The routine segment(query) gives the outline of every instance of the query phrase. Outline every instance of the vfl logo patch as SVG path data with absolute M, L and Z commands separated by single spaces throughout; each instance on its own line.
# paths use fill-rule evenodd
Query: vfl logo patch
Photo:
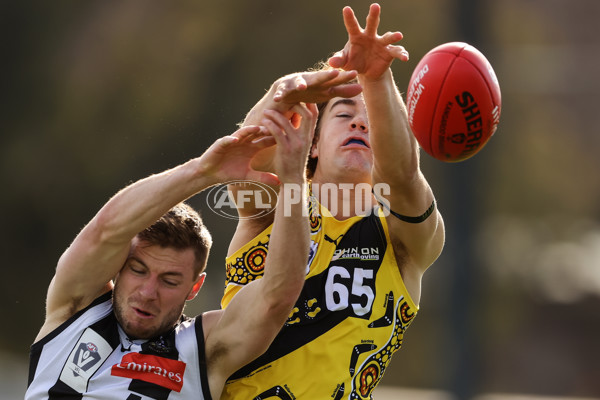
M 106 340 L 90 328 L 87 328 L 84 332 L 67 359 L 60 376 L 60 380 L 78 392 L 82 393 L 86 391 L 88 382 L 92 375 L 95 373 L 112 351 L 111 347 Z
M 184 362 L 151 355 L 135 353 L 125 354 L 120 363 L 112 366 L 111 375 L 140 380 L 158 385 L 177 392 L 181 391 L 183 384 L 183 377 L 186 366 Z

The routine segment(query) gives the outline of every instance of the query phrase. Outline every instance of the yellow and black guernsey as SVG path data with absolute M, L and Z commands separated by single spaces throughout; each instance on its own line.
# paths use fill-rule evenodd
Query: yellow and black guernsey
M 341 221 L 334 218 L 314 197 L 310 197 L 311 247 L 304 288 L 285 325 L 265 354 L 232 375 L 225 386 L 222 399 L 370 399 L 373 390 L 380 380 L 393 355 L 402 345 L 404 333 L 418 311 L 405 287 L 396 262 L 383 212 L 377 207 L 369 216 L 358 216 Z M 262 276 L 269 243 L 271 227 L 267 229 L 228 258 L 226 286 L 221 305 L 225 308 L 237 291 L 246 284 Z

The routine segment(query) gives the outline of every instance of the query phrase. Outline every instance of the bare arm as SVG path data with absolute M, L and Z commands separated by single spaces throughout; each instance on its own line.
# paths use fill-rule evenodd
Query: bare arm
M 118 272 L 127 258 L 132 238 L 138 233 L 152 224 L 171 208 L 207 187 L 228 179 L 250 176 L 258 180 L 265 180 L 270 183 L 277 181 L 274 176 L 253 171 L 249 167 L 249 160 L 256 151 L 273 144 L 272 139 L 253 144 L 253 138 L 262 135 L 259 127 L 247 127 L 230 136 L 219 139 L 202 156 L 167 171 L 144 178 L 123 189 L 108 201 L 90 222 L 86 225 L 59 259 L 55 275 L 48 289 L 46 309 L 46 320 L 37 338 L 42 337 L 92 301 L 96 297 L 112 288 L 111 280 Z M 231 156 L 237 152 L 243 156 Z
M 224 382 L 232 373 L 264 352 L 283 326 L 303 287 L 308 256 L 310 232 L 307 215 L 304 172 L 305 162 L 312 139 L 317 112 L 315 105 L 295 106 L 293 110 L 302 114 L 302 124 L 296 129 L 283 114 L 271 111 L 265 113 L 267 120 L 263 122 L 277 141 L 277 149 L 274 162 L 278 176 L 282 183 L 279 192 L 279 201 L 276 209 L 264 274 L 263 278 L 246 285 L 234 298 L 225 310 L 220 310 L 208 315 L 205 322 L 206 348 L 211 389 L 218 388 L 218 393 L 213 391 L 213 397 L 218 399 Z
M 358 71 L 358 78 L 362 86 L 369 120 L 369 136 L 374 155 L 374 163 L 372 173 L 373 184 L 381 183 L 389 185 L 390 191 L 385 197 L 394 211 L 407 216 L 418 216 L 424 213 L 434 200 L 434 195 L 420 169 L 419 147 L 408 123 L 406 108 L 394 80 L 390 67 L 394 59 L 408 61 L 408 54 L 404 48 L 392 44 L 402 39 L 401 32 L 388 32 L 381 36 L 377 35 L 380 13 L 380 5 L 372 4 L 364 29 L 361 28 L 351 8 L 347 7 L 343 10 L 344 22 L 349 35 L 349 40 L 344 49 L 332 57 L 329 61 L 332 66 Z M 402 267 L 405 279 L 413 280 L 411 293 L 417 302 L 420 294 L 420 276 L 440 254 L 444 240 L 444 231 L 442 217 L 436 209 L 432 215 L 420 224 L 410 224 L 390 215 L 387 219 L 393 243 L 403 245 L 394 247 L 398 251 L 406 251 L 409 262 Z

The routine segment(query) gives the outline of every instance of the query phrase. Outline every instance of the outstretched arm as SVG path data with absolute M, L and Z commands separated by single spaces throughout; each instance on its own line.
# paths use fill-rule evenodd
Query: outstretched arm
M 377 31 L 379 25 L 381 9 L 378 4 L 371 4 L 364 30 L 359 24 L 351 8 L 346 6 L 343 11 L 344 23 L 348 32 L 349 39 L 343 50 L 335 54 L 329 61 L 330 65 L 346 69 L 356 70 L 362 87 L 369 120 L 369 136 L 374 156 L 372 175 L 373 184 L 381 183 L 389 185 L 390 193 L 381 195 L 388 200 L 392 210 L 405 216 L 419 216 L 427 210 L 434 200 L 433 192 L 420 170 L 419 147 L 409 125 L 405 105 L 394 80 L 390 66 L 395 59 L 408 61 L 408 53 L 403 47 L 393 44 L 403 38 L 401 32 L 388 32 L 380 36 Z M 420 275 L 440 254 L 444 239 L 443 223 L 440 214 L 436 210 L 428 219 L 419 224 L 411 224 L 404 222 L 393 216 L 387 218 L 392 240 L 396 243 L 402 243 L 413 268 L 404 275 L 414 272 L 419 280 Z M 418 289 L 413 289 L 413 295 L 418 302 Z
M 268 137 L 257 143 L 253 140 L 264 136 L 260 127 L 246 127 L 229 136 L 219 139 L 201 156 L 172 169 L 142 179 L 125 188 L 111 198 L 77 236 L 60 258 L 47 294 L 46 320 L 37 338 L 42 337 L 79 310 L 85 307 L 96 297 L 112 288 L 112 280 L 122 267 L 128 255 L 132 238 L 138 233 L 152 224 L 171 208 L 209 186 L 231 179 L 241 179 L 250 178 L 272 184 L 278 181 L 272 174 L 260 173 L 251 169 L 249 165 L 252 155 L 261 149 L 273 144 L 274 140 Z
M 269 249 L 263 278 L 254 281 L 244 287 L 233 299 L 226 309 L 205 314 L 203 321 L 205 329 L 207 358 L 211 390 L 218 387 L 219 393 L 212 392 L 214 398 L 218 398 L 224 382 L 232 373 L 264 352 L 281 329 L 295 303 L 304 283 L 308 256 L 310 235 L 306 202 L 304 171 L 305 162 L 312 140 L 317 113 L 316 106 L 311 104 L 307 106 L 297 105 L 291 109 L 302 116 L 300 127 L 294 127 L 282 113 L 266 110 L 264 124 L 277 141 L 277 146 L 274 162 L 277 174 L 282 183 L 279 192 L 279 200 L 270 237 Z

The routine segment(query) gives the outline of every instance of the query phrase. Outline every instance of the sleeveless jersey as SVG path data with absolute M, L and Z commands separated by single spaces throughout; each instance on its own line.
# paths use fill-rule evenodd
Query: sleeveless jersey
M 111 292 L 107 292 L 31 347 L 28 387 L 24 400 L 45 399 L 102 399 L 125 400 L 176 399 L 210 399 L 204 353 L 204 339 L 201 316 L 191 319 L 183 317 L 179 324 L 169 333 L 152 340 L 129 340 L 117 322 L 113 312 Z
M 372 391 L 379 382 L 393 354 L 401 347 L 404 333 L 417 313 L 417 308 L 408 294 L 400 274 L 390 240 L 386 221 L 380 208 L 375 208 L 370 215 L 353 217 L 342 221 L 336 219 L 311 196 L 309 206 L 311 229 L 311 246 L 304 288 L 285 325 L 265 354 L 232 375 L 225 386 L 221 399 L 371 399 Z M 228 258 L 225 293 L 221 303 L 224 308 L 242 286 L 262 276 L 269 243 L 271 226 Z

